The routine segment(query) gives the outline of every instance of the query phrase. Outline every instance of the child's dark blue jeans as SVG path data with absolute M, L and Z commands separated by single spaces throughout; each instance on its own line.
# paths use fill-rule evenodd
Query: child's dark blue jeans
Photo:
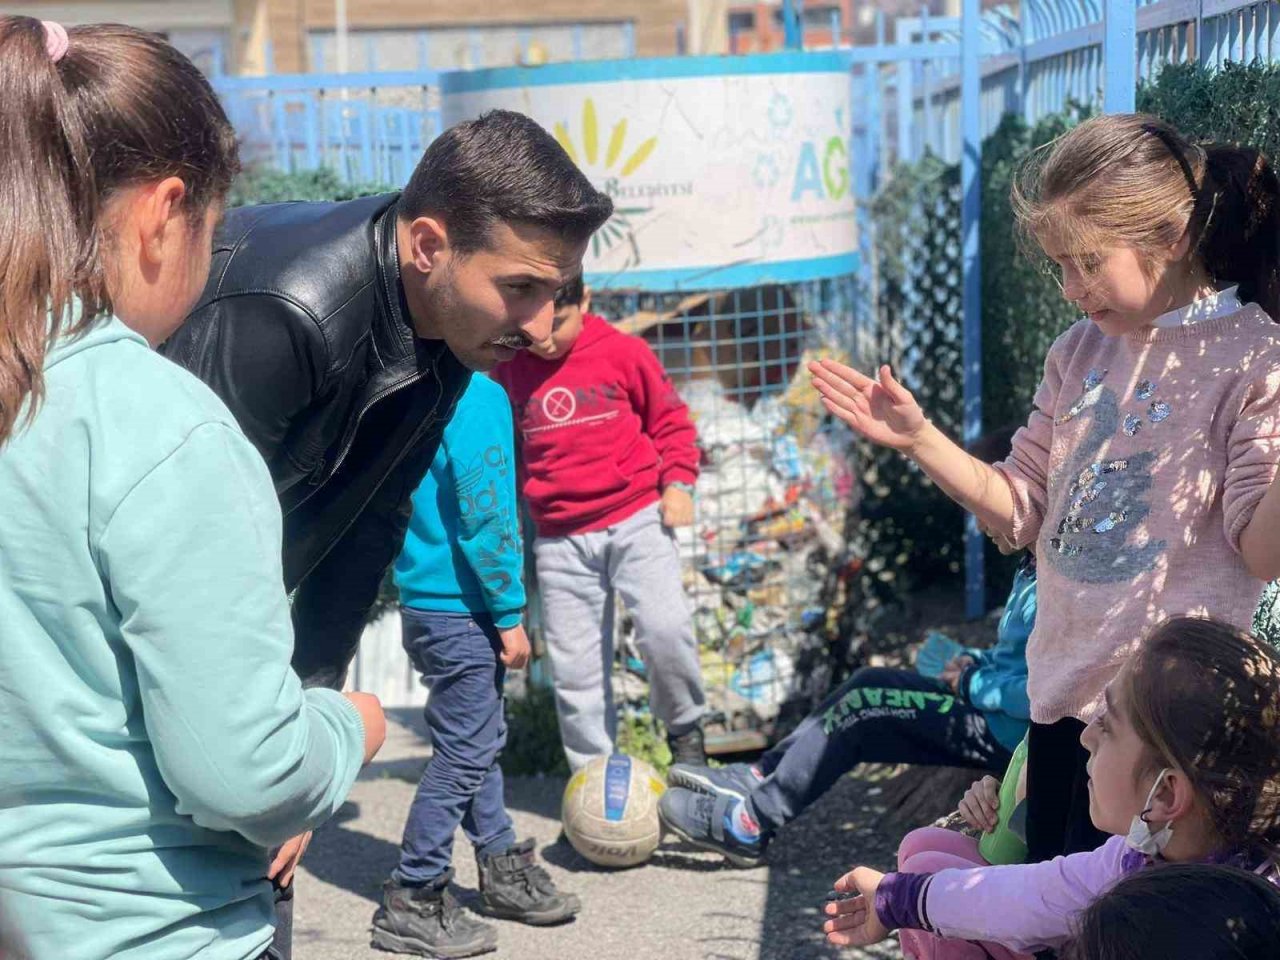
M 460 822 L 478 856 L 503 852 L 516 842 L 512 822 L 505 809 L 503 776 L 497 761 L 507 739 L 502 692 L 505 669 L 499 657 L 502 642 L 491 618 L 478 615 L 432 612 L 402 606 L 403 646 L 429 689 L 425 715 L 434 751 L 420 782 L 406 822 L 399 865 L 392 878 L 405 885 L 420 885 L 439 877 L 450 866 L 455 831 Z

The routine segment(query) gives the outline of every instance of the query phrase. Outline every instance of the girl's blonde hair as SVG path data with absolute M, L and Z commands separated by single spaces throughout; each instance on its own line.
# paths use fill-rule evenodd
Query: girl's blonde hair
M 1150 115 L 1122 114 L 1091 118 L 1033 154 L 1014 180 L 1012 199 L 1020 235 L 1028 251 L 1042 250 L 1049 240 L 1087 273 L 1090 254 L 1118 247 L 1134 247 L 1151 267 L 1169 258 L 1170 250 L 1186 235 L 1190 254 L 1218 284 L 1239 283 L 1241 300 L 1258 303 L 1274 320 L 1280 318 L 1280 180 L 1266 157 L 1253 148 L 1191 143 L 1167 122 Z

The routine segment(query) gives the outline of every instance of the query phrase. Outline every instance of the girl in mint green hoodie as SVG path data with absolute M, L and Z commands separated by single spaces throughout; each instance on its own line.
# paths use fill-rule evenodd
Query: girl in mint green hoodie
M 235 138 L 208 83 L 187 60 L 155 36 L 120 26 L 63 27 L 23 17 L 0 17 L 0 152 L 6 172 L 0 191 L 0 841 L 0 902 L 31 957 L 74 960 L 261 957 L 271 941 L 273 908 L 266 849 L 319 824 L 335 811 L 383 736 L 382 715 L 373 697 L 303 689 L 289 667 L 293 639 L 280 565 L 281 517 L 266 467 L 220 401 L 196 379 L 150 350 L 179 326 L 207 279 L 213 228 L 237 166 Z

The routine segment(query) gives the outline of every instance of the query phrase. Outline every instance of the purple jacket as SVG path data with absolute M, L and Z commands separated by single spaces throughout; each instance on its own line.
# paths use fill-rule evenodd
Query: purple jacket
M 950 939 L 996 942 L 1021 953 L 1059 947 L 1073 935 L 1077 918 L 1093 901 L 1126 876 L 1150 865 L 1153 860 L 1127 847 L 1123 837 L 1114 836 L 1095 851 L 1063 856 L 1041 863 L 943 870 L 933 874 L 888 873 L 881 883 L 874 902 L 879 920 L 891 929 L 922 929 Z

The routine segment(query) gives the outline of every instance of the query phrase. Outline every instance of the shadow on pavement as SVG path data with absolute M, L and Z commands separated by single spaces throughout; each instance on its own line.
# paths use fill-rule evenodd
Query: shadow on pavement
M 305 860 L 308 871 L 319 880 L 358 895 L 375 905 L 381 903 L 381 886 L 399 860 L 399 846 L 345 826 L 361 814 L 358 804 L 347 802 L 335 816 L 316 831 L 312 844 L 324 847 L 324 856 L 310 856 Z

